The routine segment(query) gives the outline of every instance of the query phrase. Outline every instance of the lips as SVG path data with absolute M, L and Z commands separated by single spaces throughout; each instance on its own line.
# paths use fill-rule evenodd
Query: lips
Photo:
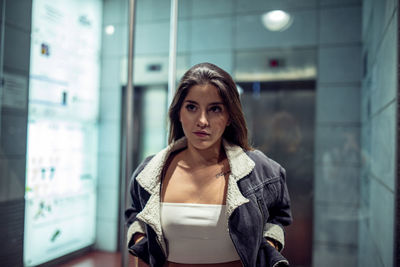
M 196 136 L 203 137 L 209 136 L 210 134 L 206 132 L 202 131 L 195 131 L 197 132 L 193 132 Z

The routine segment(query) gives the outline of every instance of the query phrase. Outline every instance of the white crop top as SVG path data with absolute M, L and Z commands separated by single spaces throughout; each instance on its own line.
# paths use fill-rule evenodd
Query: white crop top
M 228 262 L 235 261 L 240 259 L 228 232 L 226 222 L 226 205 L 181 203 L 169 203 L 163 202 L 161 205 L 161 223 L 164 236 L 168 244 L 168 261 L 187 264 L 206 264 Z

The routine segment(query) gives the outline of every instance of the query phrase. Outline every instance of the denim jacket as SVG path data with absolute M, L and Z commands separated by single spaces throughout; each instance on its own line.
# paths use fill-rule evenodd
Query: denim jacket
M 229 176 L 226 203 L 227 220 L 226 224 L 231 238 L 244 267 L 266 267 L 289 266 L 288 262 L 279 252 L 284 246 L 284 234 L 282 226 L 289 225 L 292 220 L 290 208 L 290 201 L 285 180 L 285 170 L 277 163 L 270 159 L 258 150 L 244 152 L 241 147 L 230 144 L 224 140 L 223 145 L 227 156 L 231 171 Z M 165 263 L 168 253 L 168 247 L 162 232 L 160 213 L 161 174 L 165 163 L 171 152 L 187 147 L 187 139 L 183 137 L 155 155 L 147 158 L 138 166 L 133 175 L 130 190 L 132 201 L 132 206 L 126 210 L 125 215 L 128 228 L 128 247 L 130 252 L 152 266 L 162 267 Z M 133 238 L 134 233 L 142 233 L 146 236 L 134 245 Z M 272 239 L 278 243 L 280 249 L 279 251 L 267 243 L 266 238 Z

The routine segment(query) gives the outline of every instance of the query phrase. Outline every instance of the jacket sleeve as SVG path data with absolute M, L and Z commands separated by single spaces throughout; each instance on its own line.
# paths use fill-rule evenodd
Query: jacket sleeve
M 290 207 L 290 199 L 286 183 L 286 173 L 284 169 L 280 166 L 280 178 L 279 183 L 277 187 L 278 189 L 274 205 L 269 210 L 270 214 L 269 218 L 267 222 L 264 227 L 264 237 L 271 239 L 278 242 L 279 252 L 284 248 L 284 235 L 283 226 L 289 225 L 292 221 L 292 217 Z
M 147 158 L 144 162 L 140 164 L 134 172 L 131 179 L 130 186 L 131 206 L 126 209 L 125 214 L 125 221 L 128 228 L 127 233 L 127 245 L 130 250 L 133 245 L 133 237 L 136 233 L 140 233 L 145 234 L 145 228 L 144 224 L 140 221 L 136 219 L 137 214 L 141 212 L 143 208 L 143 204 L 140 200 L 140 186 L 136 180 L 136 178 L 138 175 L 144 168 L 150 158 Z

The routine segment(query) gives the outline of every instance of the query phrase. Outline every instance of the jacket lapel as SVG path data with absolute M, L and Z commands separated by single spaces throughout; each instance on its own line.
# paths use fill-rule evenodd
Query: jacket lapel
M 186 138 L 181 138 L 164 149 L 158 153 L 153 157 L 142 171 L 136 178 L 137 182 L 151 195 L 149 199 L 140 213 L 138 213 L 137 218 L 143 222 L 148 225 L 154 230 L 157 235 L 158 242 L 159 242 L 166 256 L 167 252 L 165 241 L 163 237 L 162 232 L 160 213 L 160 203 L 161 175 L 163 167 L 171 152 L 183 148 L 187 146 Z
M 255 165 L 254 161 L 250 159 L 240 146 L 232 145 L 224 140 L 223 144 L 224 146 L 231 170 L 231 173 L 229 177 L 228 184 L 226 206 L 227 204 L 227 218 L 229 219 L 235 209 L 244 204 L 250 201 L 242 195 L 238 186 L 238 181 L 244 177 L 251 173 Z
M 157 235 L 157 238 L 162 248 L 167 256 L 167 250 L 165 241 L 163 237 L 161 224 L 160 211 L 160 197 L 161 175 L 163 167 L 171 152 L 181 149 L 187 146 L 187 138 L 181 138 L 161 151 L 152 158 L 143 170 L 136 178 L 137 182 L 151 195 L 148 201 L 141 212 L 136 216 L 139 220 L 148 225 L 154 230 Z M 250 201 L 243 196 L 239 189 L 237 182 L 242 178 L 251 173 L 255 165 L 255 164 L 246 154 L 241 147 L 230 144 L 224 140 L 223 143 L 231 170 L 228 181 L 227 200 L 226 199 L 227 213 L 227 218 L 229 218 L 235 209 Z

